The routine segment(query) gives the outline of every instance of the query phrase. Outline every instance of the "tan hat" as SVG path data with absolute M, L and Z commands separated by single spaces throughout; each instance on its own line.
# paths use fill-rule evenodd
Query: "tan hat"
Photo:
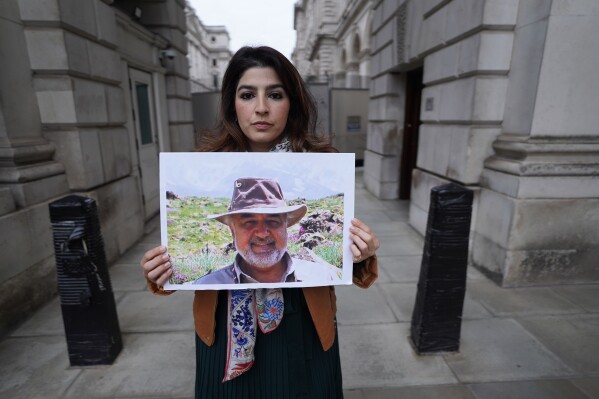
M 217 220 L 224 224 L 228 224 L 229 215 L 245 213 L 266 214 L 287 214 L 287 227 L 291 226 L 300 221 L 307 211 L 306 205 L 302 204 L 298 205 L 288 206 L 284 199 L 282 191 L 279 184 L 276 180 L 264 178 L 238 178 L 234 183 L 233 195 L 227 213 L 215 215 L 208 215 L 208 218 Z

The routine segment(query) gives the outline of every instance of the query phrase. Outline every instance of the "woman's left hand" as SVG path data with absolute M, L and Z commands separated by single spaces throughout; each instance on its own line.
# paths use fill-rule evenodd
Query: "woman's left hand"
M 351 220 L 350 233 L 350 238 L 353 242 L 350 247 L 353 257 L 354 263 L 358 263 L 374 255 L 376 251 L 380 246 L 380 241 L 368 226 L 357 218 Z

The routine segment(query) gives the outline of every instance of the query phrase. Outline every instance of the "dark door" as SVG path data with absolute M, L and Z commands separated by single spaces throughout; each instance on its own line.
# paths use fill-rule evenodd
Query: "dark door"
M 409 199 L 410 195 L 412 175 L 412 171 L 416 166 L 418 147 L 418 140 L 420 121 L 420 110 L 422 90 L 424 86 L 422 82 L 423 76 L 423 67 L 407 72 L 406 77 L 406 98 L 404 130 L 400 169 L 399 195 L 400 199 Z

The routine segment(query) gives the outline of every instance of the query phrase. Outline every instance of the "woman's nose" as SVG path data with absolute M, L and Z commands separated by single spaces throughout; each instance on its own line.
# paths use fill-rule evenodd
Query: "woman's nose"
M 268 111 L 268 104 L 267 100 L 265 96 L 257 96 L 256 112 L 261 114 L 269 112 Z

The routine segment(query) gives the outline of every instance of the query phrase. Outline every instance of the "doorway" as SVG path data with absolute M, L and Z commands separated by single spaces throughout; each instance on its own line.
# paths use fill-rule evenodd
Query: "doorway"
M 406 95 L 405 116 L 403 140 L 400 168 L 399 199 L 410 199 L 412 172 L 416 165 L 417 161 L 418 145 L 419 127 L 421 123 L 420 118 L 420 111 L 423 86 L 423 67 L 419 68 L 406 73 Z
M 131 99 L 132 103 L 133 117 L 135 129 L 136 146 L 138 157 L 138 169 L 140 177 L 142 195 L 145 213 L 145 220 L 147 220 L 159 212 L 159 175 L 158 144 L 155 114 L 154 95 L 154 90 L 152 82 L 152 76 L 148 73 L 138 70 L 129 68 L 129 72 Z

